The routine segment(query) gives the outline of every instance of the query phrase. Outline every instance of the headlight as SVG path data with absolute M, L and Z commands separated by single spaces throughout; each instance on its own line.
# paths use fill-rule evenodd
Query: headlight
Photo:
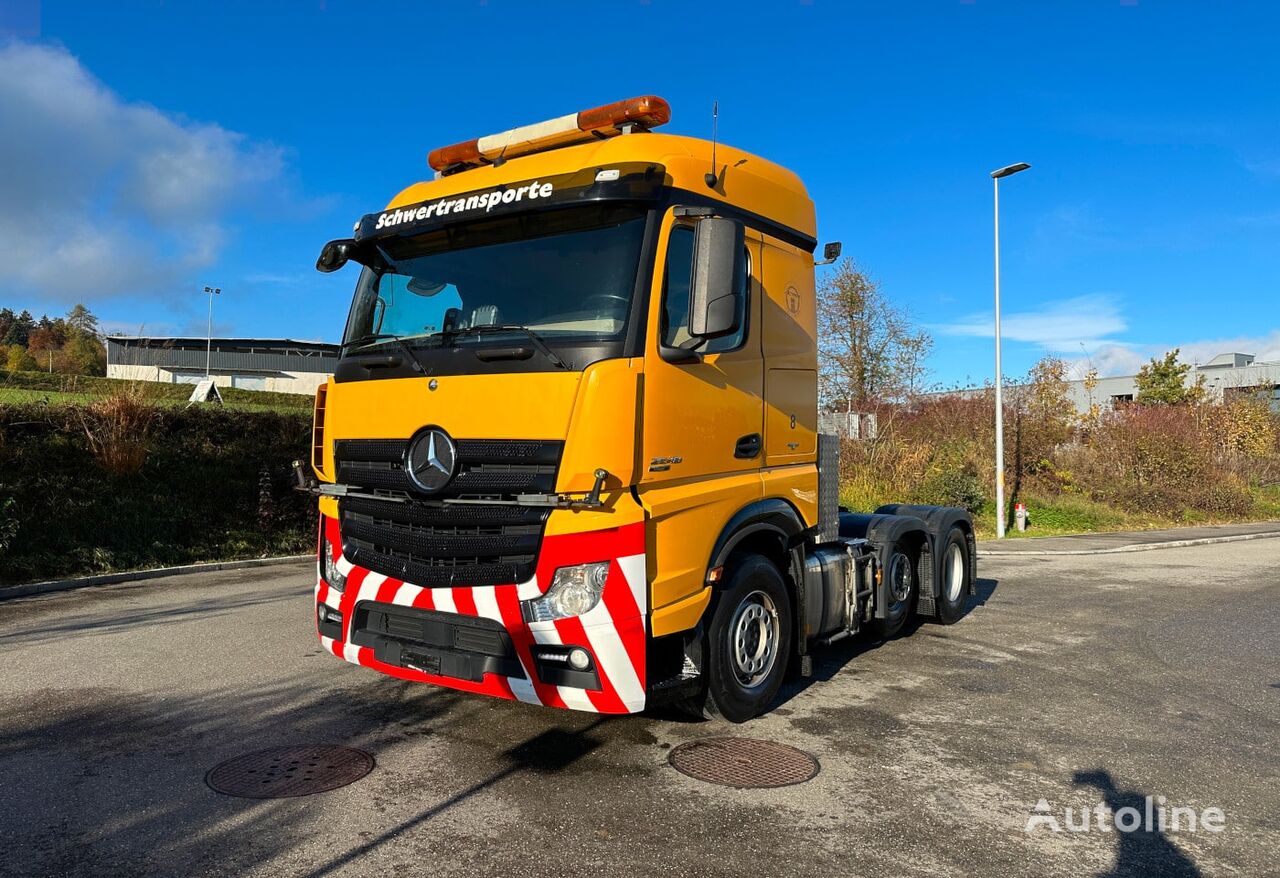
M 541 597 L 525 602 L 525 616 L 528 621 L 544 621 L 583 615 L 589 612 L 599 603 L 608 574 L 609 562 L 598 562 L 589 564 L 560 568 L 555 572 L 550 588 Z
M 346 578 L 340 571 L 336 562 L 333 557 L 332 546 L 326 538 L 323 547 L 323 578 L 331 588 L 341 591 L 345 589 Z

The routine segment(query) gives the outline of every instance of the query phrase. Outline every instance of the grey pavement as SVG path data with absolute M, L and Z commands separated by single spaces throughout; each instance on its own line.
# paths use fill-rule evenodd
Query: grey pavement
M 309 565 L 209 573 L 0 602 L 0 873 L 19 875 L 759 875 L 1275 875 L 1280 843 L 1280 541 L 1260 540 L 1122 556 L 994 558 L 981 563 L 980 594 L 956 626 L 923 625 L 906 637 L 878 645 L 859 641 L 825 653 L 812 679 L 790 683 L 773 713 L 738 727 L 661 715 L 608 719 L 481 698 L 387 678 L 324 654 L 312 634 Z M 204 784 L 205 772 L 228 757 L 277 744 L 343 743 L 373 752 L 378 767 L 350 786 L 306 798 L 255 801 L 219 795 Z M 669 748 L 691 739 L 728 734 L 784 741 L 817 755 L 823 770 L 809 783 L 767 792 L 699 784 L 667 766 Z M 1225 832 L 1025 832 L 1032 807 L 1121 806 L 1159 795 L 1170 805 L 1224 809 Z
M 1028 554 L 1076 555 L 1085 554 L 1106 554 L 1159 549 L 1192 545 L 1201 545 L 1280 537 L 1280 522 L 1274 521 L 1257 522 L 1141 531 L 1095 533 L 1049 537 L 1011 536 L 1003 540 L 981 540 L 978 545 L 979 557 L 990 557 L 999 555 Z

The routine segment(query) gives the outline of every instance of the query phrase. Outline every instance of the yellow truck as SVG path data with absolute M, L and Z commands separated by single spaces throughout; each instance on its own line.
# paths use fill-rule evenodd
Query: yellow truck
M 335 374 L 317 392 L 310 466 L 297 466 L 298 488 L 318 495 L 320 518 L 315 612 L 319 638 L 333 655 L 392 676 L 543 705 L 606 713 L 633 713 L 662 702 L 740 722 L 767 710 L 787 672 L 809 674 L 815 648 L 863 631 L 892 638 L 913 613 L 952 623 L 975 585 L 974 526 L 965 511 L 938 507 L 888 507 L 863 516 L 838 509 L 838 440 L 818 433 L 814 206 L 799 178 L 775 163 L 719 143 L 652 132 L 670 118 L 666 101 L 647 95 L 435 150 L 427 158 L 436 178 L 411 185 L 323 249 L 316 268 L 329 273 L 355 262 L 360 269 Z

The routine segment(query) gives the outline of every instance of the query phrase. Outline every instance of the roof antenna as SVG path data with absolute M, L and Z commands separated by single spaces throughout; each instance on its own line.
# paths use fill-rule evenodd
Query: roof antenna
M 716 171 L 716 149 L 718 129 L 718 101 L 713 101 L 713 128 L 712 143 L 711 170 L 703 177 L 708 187 L 714 189 L 718 182 L 718 177 Z

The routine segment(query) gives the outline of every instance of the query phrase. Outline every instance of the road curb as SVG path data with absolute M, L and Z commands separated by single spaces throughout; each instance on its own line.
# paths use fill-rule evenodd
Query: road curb
M 314 560 L 314 552 L 310 554 L 219 562 L 211 562 L 145 570 L 114 573 L 12 586 L 0 586 L 0 602 L 4 599 L 62 591 L 85 587 L 105 585 L 162 578 L 202 572 L 215 572 L 249 568 L 271 566 Z
M 1267 532 L 1165 541 L 1154 543 L 1138 543 L 1121 546 L 1096 549 L 1064 550 L 1024 550 L 1020 551 L 994 550 L 986 550 L 979 546 L 977 553 L 978 557 L 1057 556 L 1069 556 L 1114 554 L 1223 543 L 1280 537 L 1280 531 Z

